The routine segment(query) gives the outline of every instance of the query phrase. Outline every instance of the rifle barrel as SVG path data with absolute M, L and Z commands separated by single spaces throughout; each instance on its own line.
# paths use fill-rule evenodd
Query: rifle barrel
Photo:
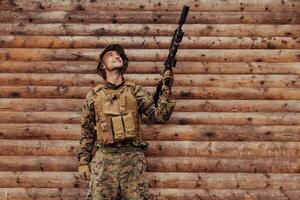
M 178 24 L 181 25 L 185 23 L 187 15 L 188 15 L 189 7 L 189 6 L 184 5 L 180 18 L 180 19 Z

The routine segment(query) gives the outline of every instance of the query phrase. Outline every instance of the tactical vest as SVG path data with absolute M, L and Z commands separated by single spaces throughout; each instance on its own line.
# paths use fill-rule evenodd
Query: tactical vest
M 138 107 L 137 102 L 133 93 L 134 83 L 127 81 L 120 88 L 116 89 L 111 89 L 107 88 L 102 84 L 97 85 L 94 89 L 96 95 L 94 101 L 95 114 L 96 118 L 96 124 L 95 128 L 97 132 L 97 137 L 98 141 L 102 144 L 111 144 L 115 142 L 119 142 L 127 140 L 135 140 L 141 138 L 140 131 L 140 119 L 138 111 Z

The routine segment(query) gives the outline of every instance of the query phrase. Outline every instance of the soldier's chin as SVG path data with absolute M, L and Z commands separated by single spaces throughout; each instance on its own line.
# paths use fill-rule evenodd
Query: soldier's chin
M 116 66 L 115 64 L 113 68 L 115 69 L 124 67 L 123 66 L 123 64 L 116 64 Z
M 120 69 L 124 66 L 122 65 L 116 65 L 111 67 L 107 70 L 112 71 L 118 69 Z

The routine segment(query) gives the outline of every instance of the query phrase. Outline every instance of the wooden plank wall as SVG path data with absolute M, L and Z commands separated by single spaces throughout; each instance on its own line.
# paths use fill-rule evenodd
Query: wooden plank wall
M 178 52 L 178 63 L 175 72 L 174 94 L 177 100 L 176 108 L 168 125 L 143 125 L 144 137 L 151 145 L 147 153 L 148 175 L 154 199 L 247 199 L 298 200 L 300 195 L 300 37 L 300 0 L 202 0 L 188 1 L 154 0 L 150 1 L 108 0 L 63 0 L 0 0 L 0 184 L 0 199 L 14 200 L 19 199 L 82 199 L 88 183 L 78 179 L 76 154 L 78 149 L 80 110 L 87 91 L 103 80 L 96 74 L 98 55 L 108 43 L 120 43 L 125 47 L 131 61 L 126 77 L 146 87 L 153 92 L 168 51 L 169 44 L 183 5 L 188 4 L 191 9 L 184 29 L 185 36 Z

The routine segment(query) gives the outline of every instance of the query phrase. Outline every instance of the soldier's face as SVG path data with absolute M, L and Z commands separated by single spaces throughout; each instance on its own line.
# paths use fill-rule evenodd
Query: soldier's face
M 109 51 L 107 52 L 106 52 L 103 58 L 104 68 L 105 69 L 109 70 L 110 71 L 116 69 L 122 68 L 123 65 L 123 61 L 120 55 L 117 51 Z

